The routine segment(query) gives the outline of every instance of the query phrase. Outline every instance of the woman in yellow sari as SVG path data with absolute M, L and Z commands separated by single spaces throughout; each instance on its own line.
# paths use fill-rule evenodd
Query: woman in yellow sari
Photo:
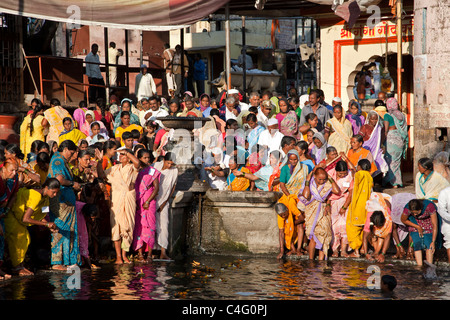
M 58 99 L 52 99 L 50 103 L 51 107 L 44 112 L 44 116 L 50 124 L 49 132 L 47 136 L 47 141 L 58 141 L 58 138 L 64 129 L 63 124 L 63 119 L 67 117 L 71 117 L 68 111 L 62 107 Z
M 418 162 L 418 172 L 415 179 L 415 191 L 417 199 L 426 199 L 437 203 L 438 197 L 440 192 L 444 189 L 450 185 L 449 181 L 440 174 L 434 170 L 433 161 L 429 158 L 421 158 Z
M 5 227 L 6 235 L 5 239 L 8 245 L 9 255 L 13 268 L 13 272 L 19 275 L 32 275 L 34 274 L 23 266 L 24 259 L 31 239 L 27 227 L 34 225 L 44 226 L 50 229 L 51 232 L 57 232 L 58 228 L 54 222 L 50 222 L 45 219 L 48 210 L 42 210 L 49 205 L 49 198 L 54 198 L 58 193 L 60 189 L 60 182 L 55 178 L 48 178 L 41 189 L 36 189 L 20 188 L 11 209 L 6 216 L 5 221 Z
M 333 107 L 334 117 L 327 121 L 325 127 L 325 131 L 324 135 L 326 140 L 328 140 L 328 146 L 332 146 L 335 147 L 338 153 L 343 152 L 346 154 L 350 148 L 350 142 L 353 135 L 353 130 L 352 125 L 349 120 L 345 118 L 342 106 L 339 104 Z
M 332 178 L 328 175 L 324 169 L 320 167 L 316 167 L 308 176 L 306 180 L 301 194 L 299 198 L 298 208 L 305 213 L 305 230 L 307 238 L 310 240 L 308 248 L 309 259 L 314 260 L 315 254 L 315 250 L 319 249 L 319 260 L 327 259 L 329 247 L 333 237 L 331 219 L 331 206 L 328 198 L 332 194 L 340 194 L 340 188 Z
M 71 117 L 67 117 L 63 119 L 63 125 L 64 129 L 59 136 L 59 144 L 66 140 L 70 140 L 74 142 L 76 146 L 77 145 L 78 145 L 80 140 L 82 140 L 86 139 L 86 135 L 82 132 L 74 127 L 74 123 L 72 118 Z
M 104 171 L 104 173 L 99 172 L 100 176 L 104 176 L 111 185 L 111 207 L 110 211 L 111 235 L 111 240 L 113 241 L 116 253 L 116 264 L 131 263 L 127 256 L 133 241 L 133 235 L 135 223 L 136 199 L 135 183 L 139 170 L 140 165 L 139 161 L 133 154 L 131 150 L 126 149 L 120 151 L 119 163 Z
M 44 107 L 41 102 L 34 107 L 33 113 L 26 116 L 23 121 L 20 127 L 20 148 L 22 152 L 26 157 L 31 151 L 31 146 L 34 141 L 38 140 L 45 141 L 45 131 L 49 125 L 48 121 L 43 117 L 44 111 Z
M 357 169 L 355 176 L 352 199 L 347 216 L 347 221 L 346 230 L 349 247 L 355 251 L 349 256 L 354 257 L 360 257 L 360 249 L 362 245 L 363 235 L 363 230 L 366 220 L 367 213 L 366 208 L 366 203 L 370 198 L 373 186 L 373 179 L 369 172 L 370 168 L 370 164 L 367 159 L 363 159 L 358 162 Z
M 127 131 L 130 132 L 135 129 L 138 130 L 142 139 L 143 133 L 143 128 L 140 126 L 135 124 L 131 124 L 130 121 L 131 121 L 130 114 L 128 111 L 122 111 L 120 118 L 122 122 L 122 124 L 116 128 L 115 135 L 115 139 L 119 142 L 120 142 L 121 146 L 124 146 L 124 141 L 123 143 L 122 137 L 123 133 Z
M 229 173 L 227 177 L 228 190 L 233 191 L 244 191 L 249 190 L 250 186 L 255 184 L 254 182 L 244 177 L 246 173 L 251 174 L 250 170 L 243 165 L 238 164 L 237 156 L 232 156 L 229 160 Z M 236 171 L 242 172 L 241 176 L 235 176 Z

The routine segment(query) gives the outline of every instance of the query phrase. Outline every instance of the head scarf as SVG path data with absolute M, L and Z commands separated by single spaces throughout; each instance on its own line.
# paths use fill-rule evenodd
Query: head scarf
M 318 148 L 315 144 L 314 146 L 311 150 L 311 152 L 315 159 L 316 163 L 317 164 L 326 158 L 326 150 L 328 146 L 327 142 L 323 134 L 319 132 L 316 132 L 313 136 L 313 142 L 315 138 L 319 139 L 322 143 L 323 144 L 321 148 Z
M 350 102 L 350 104 L 352 104 L 356 103 L 358 110 L 357 114 L 353 114 L 352 113 L 351 118 L 356 121 L 357 126 L 360 127 L 362 126 L 361 118 L 362 112 L 361 106 L 359 102 L 353 99 Z
M 386 102 L 386 106 L 389 114 L 390 114 L 394 116 L 399 120 L 403 120 L 403 114 L 399 109 L 398 103 L 396 99 L 394 98 L 389 98 Z
M 287 154 L 287 159 L 289 159 L 289 156 L 292 154 L 296 155 L 298 160 L 299 158 L 299 154 L 297 150 L 294 149 L 290 150 Z M 296 168 L 292 168 L 289 166 L 290 169 L 290 173 L 292 174 L 294 169 Z M 289 165 L 289 162 L 288 160 L 287 163 Z
M 208 94 L 205 93 L 203 94 L 199 97 L 199 106 L 201 111 L 204 112 L 210 105 L 211 98 L 210 97 Z M 208 106 L 204 107 L 201 102 L 204 97 L 208 97 Z
M 64 123 L 64 119 L 69 118 L 71 122 L 71 126 L 70 130 L 66 130 L 64 127 L 64 129 L 60 134 L 59 136 L 61 136 L 70 132 L 74 129 L 74 122 L 72 118 L 68 117 L 67 117 L 63 119 L 63 123 Z
M 93 119 L 94 122 L 95 120 L 95 116 L 94 111 L 90 110 L 86 111 L 85 115 L 88 116 L 86 115 L 91 115 Z

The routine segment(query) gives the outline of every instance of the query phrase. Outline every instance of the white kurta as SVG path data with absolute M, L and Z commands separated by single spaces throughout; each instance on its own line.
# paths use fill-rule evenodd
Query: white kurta
M 138 101 L 145 97 L 150 97 L 156 94 L 156 85 L 152 76 L 149 72 L 144 75 L 140 72 L 136 77 L 135 89 L 135 93 L 137 97 Z

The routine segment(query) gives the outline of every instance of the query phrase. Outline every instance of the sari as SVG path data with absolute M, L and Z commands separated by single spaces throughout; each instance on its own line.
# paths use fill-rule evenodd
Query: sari
M 249 132 L 247 136 L 248 146 L 248 151 L 251 152 L 254 145 L 255 145 L 259 142 L 258 141 L 260 135 L 265 129 L 263 126 L 257 125 L 257 127 L 256 127 Z
M 124 166 L 120 163 L 105 171 L 106 176 L 111 185 L 111 211 L 110 209 L 111 237 L 112 241 L 121 241 L 121 248 L 126 252 L 128 252 L 133 241 L 133 234 L 135 223 L 136 199 L 135 183 L 138 173 L 138 169 L 135 168 L 133 164 L 127 164 Z
M 81 128 L 81 126 L 85 123 L 85 119 L 86 113 L 88 110 L 87 108 L 77 108 L 73 113 L 73 118 L 76 122 L 77 126 L 77 128 Z
M 346 229 L 349 246 L 355 250 L 360 248 L 362 244 L 363 233 L 363 229 L 366 219 L 366 203 L 369 199 L 372 191 L 373 183 L 373 179 L 369 172 L 363 170 L 356 172 L 354 178 L 354 185 L 351 204 L 348 210 L 346 225 Z
M 378 113 L 374 112 L 375 111 L 370 111 L 366 121 L 366 125 L 368 125 L 369 118 L 373 114 L 377 115 L 378 119 L 376 126 L 373 129 L 371 133 L 369 138 L 364 142 L 362 147 L 370 151 L 374 159 L 375 164 L 378 169 L 371 175 L 375 176 L 381 172 L 384 176 L 388 171 L 389 167 L 385 161 L 383 152 L 381 148 L 381 136 L 382 128 L 380 125 L 380 119 Z
M 9 200 L 18 192 L 19 188 L 19 177 L 17 173 L 13 179 L 8 179 L 4 182 L 0 176 L 0 217 L 5 213 L 6 204 L 7 205 Z M 5 244 L 5 240 L 4 235 L 0 235 L 0 261 L 3 261 Z M 5 232 L 5 219 L 0 218 L 0 224 Z M 0 163 L 0 168 L 2 165 Z
M 300 210 L 305 212 L 305 234 L 309 240 L 314 239 L 316 244 L 315 248 L 323 251 L 326 257 L 332 238 L 332 231 L 331 216 L 324 214 L 326 206 L 325 206 L 327 199 L 332 191 L 332 184 L 327 180 L 323 185 L 319 186 L 316 183 L 314 176 L 313 175 L 310 181 L 311 198 L 309 201 L 300 194 L 298 206 Z M 304 185 L 301 192 L 303 193 Z
M 337 164 L 342 158 L 340 155 L 333 160 L 332 161 L 327 163 L 327 159 L 322 160 L 320 164 L 325 164 L 324 170 L 326 171 L 328 175 L 329 175 L 334 179 L 336 180 L 336 171 L 335 169 Z
M 143 133 L 143 129 L 140 125 L 134 124 L 130 124 L 128 127 L 124 128 L 123 128 L 120 126 L 116 128 L 115 134 L 115 138 L 120 140 L 121 146 L 124 146 L 124 143 L 122 139 L 122 136 L 124 132 L 130 132 L 135 129 L 139 131 L 141 135 Z
M 45 135 L 44 133 L 45 127 L 41 125 L 44 118 L 42 115 L 38 115 L 32 120 L 31 115 L 27 115 L 24 119 L 20 127 L 20 149 L 24 155 L 28 155 L 31 151 L 31 146 L 34 141 L 37 140 L 45 141 Z M 34 133 L 30 134 L 30 127 L 31 121 L 33 121 L 33 132 Z
M 133 244 L 132 246 L 135 251 L 143 247 L 146 252 L 153 248 L 155 242 L 156 226 L 156 212 L 157 208 L 156 203 L 156 196 L 150 203 L 148 209 L 143 208 L 144 203 L 149 199 L 154 190 L 153 182 L 157 179 L 159 183 L 159 180 L 161 173 L 152 167 L 147 167 L 140 171 L 137 177 L 135 186 L 136 194 L 136 200 L 137 204 L 136 209 L 135 224 L 133 240 Z
M 327 121 L 326 126 L 334 131 L 329 136 L 328 141 L 328 145 L 335 147 L 338 153 L 342 152 L 347 153 L 350 148 L 350 141 L 353 134 L 352 126 L 350 122 L 345 117 L 341 117 L 341 122 L 334 117 Z
M 66 265 L 81 264 L 81 258 L 79 248 L 79 243 L 77 219 L 76 208 L 76 196 L 72 187 L 62 185 L 59 192 L 58 196 L 54 197 L 49 200 L 50 214 L 50 221 L 54 222 L 59 229 L 58 233 L 52 233 L 51 265 Z M 57 151 L 51 159 L 48 177 L 55 178 L 60 174 L 65 180 L 74 181 L 73 174 L 66 159 Z
M 46 110 L 44 113 L 44 117 L 46 118 L 49 123 L 50 127 L 49 128 L 49 132 L 47 136 L 47 142 L 52 140 L 57 142 L 60 134 L 64 129 L 63 123 L 62 122 L 64 118 L 69 117 L 71 118 L 71 116 L 67 110 L 60 106 L 56 106 Z
M 407 120 L 405 114 L 398 110 L 398 104 L 395 98 L 389 98 L 386 103 L 389 114 L 392 116 L 395 124 L 396 130 L 389 130 L 386 137 L 386 151 L 385 158 L 389 168 L 384 180 L 394 186 L 403 186 L 400 164 L 401 166 L 401 160 L 405 158 L 408 144 L 408 135 Z
M 318 132 L 314 134 L 313 139 L 315 138 L 319 139 L 322 143 L 322 147 L 318 148 L 315 144 L 312 148 L 310 152 L 311 156 L 314 160 L 317 165 L 319 163 L 326 158 L 326 150 L 328 146 L 327 142 L 324 137 L 322 133 Z
M 274 171 L 274 168 L 270 165 L 266 165 L 258 170 L 258 171 L 253 174 L 259 178 L 259 179 L 255 181 L 255 185 L 258 190 L 267 191 L 269 191 L 269 181 Z
M 288 114 L 283 115 L 282 113 L 277 113 L 276 118 L 278 121 L 279 130 L 282 134 L 287 136 L 291 136 L 297 139 L 298 133 L 298 120 L 296 112 L 292 110 L 287 113 Z
M 416 195 L 413 193 L 397 193 L 392 196 L 391 209 L 391 214 L 392 220 L 397 226 L 397 232 L 401 243 L 409 234 L 408 227 L 404 225 L 401 221 L 401 216 L 405 207 L 411 199 L 416 199 Z M 397 244 L 394 238 L 393 239 L 395 244 Z
M 346 115 L 345 118 L 350 121 L 353 131 L 353 135 L 354 135 L 358 134 L 361 128 L 365 121 L 365 118 L 363 114 L 362 113 L 361 105 L 355 100 L 352 100 L 356 102 L 358 106 L 358 110 L 357 114 L 351 114 L 351 113 Z
M 241 177 L 237 177 L 230 171 L 230 172 L 227 178 L 228 190 L 233 191 L 244 191 L 248 190 L 250 186 L 250 182 L 247 178 L 240 176 Z M 238 171 L 240 171 L 244 173 L 251 173 L 249 169 L 241 165 L 238 169 Z
M 292 194 L 288 196 L 284 195 L 278 200 L 278 203 L 282 203 L 288 208 L 289 212 L 288 218 L 285 220 L 278 215 L 277 216 L 277 223 L 279 229 L 284 229 L 285 241 L 285 245 L 288 250 L 291 250 L 291 244 L 294 245 L 298 240 L 297 228 L 295 227 L 294 220 L 294 216 L 298 217 L 301 213 L 297 207 L 298 200 L 296 195 Z
M 290 176 L 288 180 L 285 184 L 287 189 L 290 194 L 298 195 L 309 172 L 309 171 L 308 167 L 300 162 L 297 163 L 297 164 L 290 174 Z M 291 154 L 296 154 L 298 158 L 298 152 L 295 150 L 290 150 L 287 155 L 288 156 Z M 286 164 L 282 169 L 283 171 L 283 168 L 289 168 L 288 164 Z
M 341 215 L 339 212 L 344 205 L 350 195 L 352 191 L 354 184 L 353 177 L 351 172 L 349 169 L 347 176 L 340 179 L 336 178 L 336 174 L 334 170 L 334 174 L 328 173 L 336 182 L 340 189 L 340 194 L 331 194 L 329 199 L 331 203 L 331 224 L 333 235 L 332 251 L 337 251 L 342 242 L 345 244 L 348 244 L 346 229 L 346 223 L 348 212 L 348 207 L 344 215 Z
M 167 249 L 169 244 L 169 215 L 170 201 L 169 197 L 171 196 L 173 188 L 176 186 L 178 177 L 178 169 L 176 168 L 166 169 L 162 170 L 164 162 L 155 162 L 154 168 L 160 172 L 160 185 L 158 194 L 156 198 L 156 206 L 160 209 L 156 213 L 156 220 L 157 246 Z M 161 209 L 162 204 L 166 203 L 166 205 Z
M 119 112 L 116 116 L 114 123 L 113 129 L 113 133 L 115 136 L 117 128 L 121 126 L 122 124 L 121 115 L 122 111 L 119 111 Z M 134 124 L 138 126 L 141 126 L 140 120 L 138 114 L 137 116 L 134 112 L 130 112 L 130 125 Z M 95 118 L 95 113 L 94 116 Z
M 440 192 L 447 187 L 450 186 L 450 182 L 446 179 L 440 174 L 434 171 L 432 171 L 425 179 L 424 175 L 419 172 L 416 174 L 415 185 L 415 192 L 418 199 L 425 199 L 433 201 L 437 201 Z
M 272 191 L 276 192 L 280 191 L 280 185 L 278 184 L 274 186 L 273 184 L 275 179 L 279 179 L 280 178 L 281 168 L 281 163 L 279 163 L 274 169 L 272 173 L 269 178 L 268 183 L 268 191 Z
M 385 239 L 392 232 L 393 226 L 393 221 L 391 215 L 391 210 L 385 201 L 389 201 L 392 205 L 392 197 L 386 193 L 373 192 L 370 197 L 370 198 L 366 203 L 366 209 L 367 213 L 366 222 L 364 228 L 364 232 L 371 232 L 371 224 L 370 219 L 374 211 L 381 211 L 386 219 L 385 224 L 380 228 L 374 227 L 374 236 Z
M 253 152 L 248 156 L 246 164 L 246 168 L 253 174 L 255 173 L 263 167 L 262 163 L 261 162 L 261 158 L 259 152 Z
M 355 167 L 356 168 L 360 159 L 366 159 L 371 162 L 371 166 L 370 173 L 372 175 L 377 171 L 377 167 L 374 161 L 373 155 L 372 154 L 369 150 L 362 147 L 356 152 L 352 149 L 348 150 L 347 157 L 349 160 Z
M 76 201 L 77 224 L 78 226 L 79 246 L 80 254 L 82 257 L 89 258 L 89 235 L 87 229 L 86 221 L 83 213 L 82 210 L 86 203 L 80 201 Z
M 70 130 L 64 130 L 60 133 L 59 138 L 59 144 L 66 140 L 70 140 L 74 142 L 77 146 L 79 142 L 81 140 L 87 139 L 86 138 L 87 136 L 82 132 L 74 127 L 74 124 L 72 119 L 72 126 Z
M 17 193 L 17 197 L 10 211 L 5 218 L 5 238 L 8 245 L 9 253 L 9 257 L 14 268 L 16 267 L 24 261 L 31 239 L 31 238 L 27 228 L 32 225 L 22 221 L 26 210 L 30 207 L 33 211 L 31 218 L 40 221 L 46 216 L 46 212 L 42 212 L 42 207 L 50 205 L 47 197 L 43 197 L 39 192 L 33 189 L 22 188 L 21 187 Z
M 424 199 L 423 202 L 423 207 L 419 215 L 415 216 L 412 215 L 409 209 L 409 204 L 406 205 L 403 211 L 402 215 L 406 216 L 408 220 L 415 224 L 419 225 L 422 229 L 423 233 L 423 237 L 421 238 L 418 232 L 415 228 L 408 226 L 408 230 L 412 239 L 413 243 L 414 251 L 417 251 L 430 248 L 431 240 L 432 242 L 433 226 L 431 220 L 431 215 L 437 214 L 437 208 L 433 201 L 428 200 Z M 442 236 L 440 233 L 440 228 L 442 223 L 439 215 L 436 216 L 438 221 L 437 225 L 438 235 L 436 239 L 435 248 L 440 248 L 441 244 Z

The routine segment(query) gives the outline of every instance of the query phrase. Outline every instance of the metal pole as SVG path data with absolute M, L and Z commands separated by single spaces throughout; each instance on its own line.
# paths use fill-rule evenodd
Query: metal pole
M 181 67 L 181 71 L 180 69 L 181 75 L 181 87 L 178 91 L 183 95 L 187 88 L 185 88 L 185 80 L 184 73 L 185 75 L 184 68 L 185 68 L 184 63 L 184 55 L 185 57 L 184 50 L 184 29 L 181 29 L 180 32 L 180 37 L 181 55 L 180 59 Z
M 243 63 L 243 87 L 244 95 L 243 99 L 246 104 L 247 101 L 247 97 L 246 92 L 247 88 L 246 83 L 246 67 L 247 69 L 246 62 L 246 37 L 245 32 L 246 34 L 245 23 L 245 16 L 242 16 L 242 40 L 243 58 L 244 56 Z
M 397 0 L 396 2 L 397 8 L 396 6 L 397 20 L 397 97 L 398 95 L 397 100 L 401 110 L 402 106 L 402 0 Z
M 231 63 L 230 42 L 230 30 L 229 9 L 229 4 L 227 3 L 225 7 L 225 22 L 226 52 L 226 77 L 227 89 L 231 89 Z
M 128 33 L 126 29 L 125 31 L 125 50 L 126 68 L 126 84 L 127 92 L 128 96 L 130 92 L 129 83 L 130 83 L 129 78 L 129 56 L 128 37 Z
M 105 86 L 106 84 L 106 96 L 108 102 L 109 100 L 109 81 L 110 77 L 109 70 L 109 55 L 108 32 L 108 28 L 104 28 L 104 32 L 105 58 L 105 67 L 106 81 Z

